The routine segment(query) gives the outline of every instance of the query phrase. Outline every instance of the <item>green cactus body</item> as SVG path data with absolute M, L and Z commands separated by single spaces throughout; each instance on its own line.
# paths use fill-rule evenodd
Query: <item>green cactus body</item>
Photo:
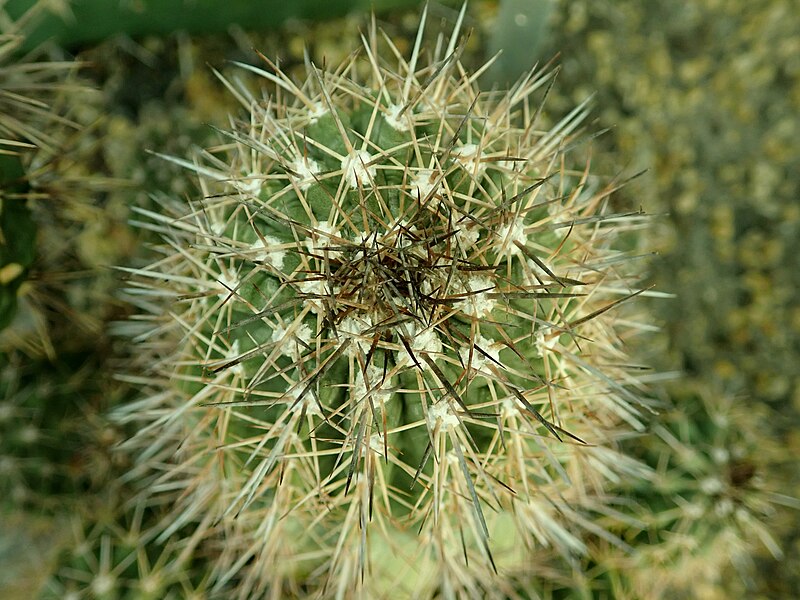
M 585 104 L 546 130 L 533 96 L 548 83 L 552 74 L 533 72 L 506 94 L 482 94 L 457 60 L 457 38 L 462 14 L 450 40 L 439 36 L 431 59 L 424 60 L 422 27 L 408 62 L 390 42 L 385 56 L 374 28 L 359 54 L 331 73 L 309 65 L 308 80 L 296 84 L 271 63 L 268 70 L 242 65 L 274 85 L 275 97 L 262 102 L 243 90 L 235 90 L 249 114 L 228 133 L 228 144 L 196 162 L 167 157 L 199 173 L 204 196 L 188 204 L 162 197 L 160 211 L 140 211 L 144 224 L 164 237 L 157 261 L 130 271 L 129 294 L 145 315 L 130 327 L 141 343 L 143 399 L 119 411 L 120 420 L 138 423 L 140 432 L 129 441 L 151 490 L 174 494 L 174 510 L 164 536 L 192 522 L 209 536 L 221 536 L 227 549 L 214 574 L 218 587 L 235 586 L 241 595 L 361 592 L 368 595 L 398 584 L 415 596 L 500 593 L 492 573 L 524 568 L 524 553 L 549 546 L 565 556 L 585 550 L 580 539 L 609 479 L 638 475 L 639 467 L 615 453 L 612 440 L 622 420 L 637 424 L 637 398 L 625 386 L 635 381 L 624 365 L 619 338 L 636 332 L 635 325 L 616 327 L 610 309 L 637 292 L 613 243 L 617 232 L 636 218 L 606 215 L 608 194 L 584 173 L 566 170 L 563 151 L 586 113 Z

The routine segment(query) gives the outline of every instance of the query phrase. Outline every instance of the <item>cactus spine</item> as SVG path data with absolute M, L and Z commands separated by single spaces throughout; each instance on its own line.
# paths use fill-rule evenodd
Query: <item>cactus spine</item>
M 570 171 L 565 155 L 588 111 L 586 103 L 548 127 L 538 101 L 552 81 L 552 72 L 532 71 L 506 93 L 483 93 L 458 59 L 463 9 L 451 37 L 439 36 L 427 52 L 424 16 L 409 59 L 373 26 L 360 51 L 331 72 L 308 63 L 308 79 L 298 84 L 265 57 L 266 68 L 240 65 L 268 82 L 274 93 L 264 98 L 226 82 L 248 113 L 232 123 L 224 145 L 193 160 L 166 157 L 198 173 L 203 195 L 188 202 L 159 197 L 157 210 L 140 210 L 139 224 L 163 239 L 152 265 L 131 269 L 127 292 L 143 314 L 126 328 L 139 342 L 141 374 L 129 377 L 143 388 L 142 399 L 119 410 L 118 419 L 139 429 L 126 446 L 137 454 L 143 497 L 165 495 L 174 507 L 161 537 L 190 526 L 216 550 L 214 580 L 217 589 L 235 588 L 240 596 L 374 593 L 391 588 L 422 596 L 513 595 L 513 577 L 526 575 L 526 556 L 543 548 L 568 558 L 584 551 L 583 532 L 599 533 L 589 517 L 605 510 L 605 482 L 638 475 L 641 467 L 617 454 L 613 442 L 622 421 L 637 427 L 638 400 L 621 341 L 639 330 L 635 322 L 615 322 L 616 305 L 638 294 L 635 269 L 614 246 L 619 232 L 639 226 L 639 216 L 611 214 L 607 202 L 614 187 L 602 188 L 587 170 Z

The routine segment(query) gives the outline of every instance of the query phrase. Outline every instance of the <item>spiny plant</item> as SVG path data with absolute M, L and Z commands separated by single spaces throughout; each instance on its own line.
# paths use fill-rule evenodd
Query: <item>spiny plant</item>
M 24 382 L 21 376 L 21 366 L 15 362 L 0 365 L 0 431 L 2 438 L 0 449 L 0 487 L 4 500 L 0 508 L 6 510 L 29 505 L 39 507 L 41 503 L 51 502 L 70 487 L 67 465 L 58 463 L 65 456 L 71 454 L 70 449 L 65 453 L 56 437 L 61 434 L 71 438 L 70 424 L 62 414 L 47 410 L 46 404 L 54 392 L 50 381 L 32 385 L 30 381 Z
M 30 30 L 34 27 L 46 9 L 45 2 L 35 2 L 25 11 L 13 18 L 6 13 L 5 2 L 0 3 L 0 25 L 2 29 L 0 36 L 0 150 L 3 155 L 16 151 L 38 148 L 53 148 L 58 145 L 58 140 L 46 125 L 54 125 L 64 118 L 53 111 L 52 102 L 65 88 L 64 82 L 66 74 L 75 68 L 75 63 L 68 61 L 39 60 L 41 53 L 37 50 L 22 50 Z
M 772 416 L 766 407 L 744 402 L 735 395 L 695 385 L 674 396 L 675 408 L 659 416 L 653 435 L 638 445 L 646 463 L 653 467 L 653 476 L 647 481 L 634 482 L 626 494 L 642 508 L 635 513 L 645 526 L 637 537 L 635 528 L 628 528 L 629 541 L 637 548 L 636 554 L 623 558 L 617 554 L 616 564 L 631 597 L 640 598 L 680 597 L 709 598 L 743 597 L 751 594 L 755 567 L 753 558 L 762 547 L 777 561 L 785 556 L 770 527 L 779 507 L 800 508 L 800 502 L 782 493 L 782 483 L 775 469 L 790 460 L 778 441 L 766 439 L 763 434 Z
M 57 566 L 41 587 L 37 596 L 43 600 L 80 598 L 156 600 L 167 599 L 198 599 L 207 597 L 206 574 L 198 570 L 190 547 L 178 540 L 169 540 L 163 544 L 154 543 L 151 529 L 152 511 L 141 504 L 135 504 L 129 508 L 113 506 L 113 501 L 99 514 L 86 514 L 78 510 L 72 515 L 64 529 L 65 542 Z
M 101 497 L 125 469 L 126 465 L 114 464 L 116 458 L 126 458 L 111 451 L 122 438 L 103 416 L 104 404 L 119 393 L 97 385 L 98 363 L 61 354 L 59 364 L 25 358 L 19 353 L 0 354 L 0 499 L 0 562 L 3 566 L 0 582 L 1 596 L 11 598 L 36 598 L 43 583 L 56 566 L 59 552 L 69 540 L 63 534 L 63 523 L 79 512 L 97 517 L 97 506 L 103 504 Z
M 83 113 L 96 106 L 95 97 L 76 74 L 81 64 L 70 60 L 53 60 L 52 53 L 42 49 L 30 50 L 26 45 L 31 32 L 43 17 L 50 3 L 35 2 L 23 12 L 14 10 L 14 19 L 8 15 L 6 2 L 0 2 L 0 125 L 0 331 L 0 352 L 22 351 L 36 358 L 45 355 L 53 361 L 64 347 L 55 348 L 67 338 L 72 341 L 90 336 L 62 333 L 71 326 L 82 327 L 82 335 L 91 328 L 95 338 L 100 327 L 94 315 L 108 305 L 94 297 L 92 307 L 79 306 L 75 299 L 86 297 L 86 289 L 99 284 L 74 283 L 78 272 L 86 270 L 86 261 L 75 260 L 76 250 L 85 240 L 83 231 L 103 225 L 110 219 L 92 204 L 98 191 L 109 189 L 108 181 L 79 162 L 87 156 Z M 91 254 L 98 254 L 96 245 Z
M 0 355 L 0 496 L 0 511 L 25 511 L 39 515 L 59 515 L 78 503 L 85 505 L 124 469 L 125 465 L 115 464 L 113 460 L 125 458 L 112 453 L 112 447 L 120 441 L 120 433 L 110 426 L 101 414 L 109 397 L 115 398 L 118 392 L 92 384 L 99 368 L 95 361 L 83 363 L 63 355 L 61 365 L 24 360 L 20 354 L 14 353 L 8 356 Z
M 633 316 L 619 317 L 620 304 L 640 293 L 637 262 L 615 247 L 620 234 L 642 226 L 642 215 L 613 213 L 609 201 L 619 182 L 603 185 L 584 168 L 570 169 L 568 153 L 581 139 L 588 101 L 552 124 L 541 110 L 555 72 L 533 69 L 506 93 L 480 93 L 476 81 L 489 65 L 471 73 L 459 62 L 463 8 L 451 36 L 425 41 L 426 9 L 409 59 L 373 24 L 360 50 L 332 71 L 307 62 L 307 80 L 297 83 L 263 55 L 266 68 L 239 64 L 271 85 L 271 96 L 221 79 L 247 110 L 243 119 L 232 119 L 223 144 L 191 159 L 164 157 L 198 174 L 203 196 L 186 201 L 160 196 L 157 210 L 139 209 L 136 224 L 161 236 L 152 264 L 128 269 L 127 295 L 142 311 L 120 331 L 135 338 L 138 371 L 124 377 L 142 388 L 142 396 L 114 414 L 137 432 L 122 448 L 136 455 L 137 465 L 127 477 L 141 484 L 141 498 L 170 507 L 160 540 L 190 526 L 216 552 L 212 578 L 216 589 L 244 597 L 405 593 L 418 597 L 519 596 L 530 573 L 531 557 L 540 550 L 570 558 L 585 551 L 584 532 L 622 544 L 593 523 L 594 516 L 614 511 L 606 483 L 641 475 L 642 467 L 616 451 L 616 436 L 640 422 L 639 367 L 629 364 L 623 344 L 642 330 Z
M 54 71 L 53 65 L 26 64 L 17 55 L 24 37 L 21 23 L 4 24 L 4 30 L 0 37 L 0 330 L 6 327 L 13 317 L 17 301 L 17 293 L 35 256 L 35 229 L 26 200 L 28 189 L 19 153 L 52 142 L 40 126 L 52 118 L 41 96 L 52 82 Z M 5 21 L 0 4 L 0 21 Z

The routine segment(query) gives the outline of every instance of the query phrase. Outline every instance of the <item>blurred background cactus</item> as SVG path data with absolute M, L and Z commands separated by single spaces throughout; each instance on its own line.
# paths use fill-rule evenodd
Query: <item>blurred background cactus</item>
M 580 534 L 585 553 L 561 556 L 555 547 L 528 554 L 526 567 L 514 568 L 513 552 L 498 544 L 509 585 L 494 590 L 499 596 L 647 598 L 668 592 L 675 597 L 791 597 L 798 586 L 800 539 L 793 499 L 800 491 L 797 455 L 799 401 L 796 368 L 800 347 L 797 307 L 798 174 L 797 38 L 800 19 L 788 1 L 713 2 L 676 9 L 667 3 L 486 1 L 472 2 L 464 18 L 459 58 L 468 74 L 503 47 L 497 68 L 477 81 L 488 90 L 493 79 L 499 87 L 558 54 L 559 71 L 540 119 L 549 128 L 592 93 L 596 94 L 587 133 L 609 130 L 589 144 L 569 149 L 576 166 L 591 156 L 593 174 L 608 178 L 650 170 L 613 193 L 614 203 L 625 210 L 661 214 L 646 235 L 629 235 L 624 242 L 641 253 L 659 252 L 651 273 L 658 290 L 676 293 L 677 299 L 646 301 L 654 323 L 665 327 L 641 344 L 628 340 L 627 353 L 665 374 L 641 373 L 659 399 L 658 415 L 641 414 L 643 431 L 613 444 L 637 475 L 604 482 L 602 504 L 615 510 L 584 514 L 593 529 Z M 18 134 L 0 134 L 16 157 L 3 165 L 2 199 L 24 195 L 28 202 L 2 229 L 3 292 L 20 306 L 0 335 L 3 368 L 1 457 L 13 490 L 0 515 L 0 589 L 5 597 L 208 597 L 213 584 L 221 595 L 267 581 L 253 568 L 245 533 L 263 514 L 258 510 L 221 530 L 188 521 L 165 533 L 164 518 L 182 505 L 155 506 L 123 453 L 110 452 L 136 428 L 109 422 L 109 410 L 133 412 L 134 393 L 113 375 L 123 370 L 106 359 L 127 354 L 126 344 L 110 341 L 108 326 L 131 310 L 111 293 L 117 285 L 109 265 L 140 268 L 156 233 L 126 226 L 131 206 L 154 211 L 200 195 L 185 166 L 146 151 L 194 161 L 192 147 L 210 148 L 217 173 L 236 156 L 235 139 L 220 147 L 216 128 L 244 131 L 234 94 L 215 78 L 211 63 L 234 90 L 258 91 L 257 75 L 231 63 L 257 64 L 252 48 L 277 61 L 289 80 L 303 82 L 309 59 L 327 73 L 360 45 L 355 32 L 366 29 L 367 15 L 357 10 L 344 19 L 316 24 L 289 19 L 267 34 L 221 20 L 205 29 L 217 35 L 125 30 L 112 39 L 60 38 L 84 65 L 76 86 L 73 57 L 56 44 L 32 53 L 20 41 L 38 11 L 54 10 L 59 21 L 82 3 L 39 2 L 26 19 L 15 20 L 30 2 L 0 1 L 4 49 L 0 70 L 0 103 L 28 96 L 49 124 L 28 129 L 50 137 L 35 148 L 21 147 Z M 403 57 L 411 56 L 420 10 L 379 12 L 378 20 Z M 452 30 L 460 4 L 433 3 L 428 8 L 431 31 Z M 31 82 L 31 74 L 42 77 L 29 93 L 9 94 L 4 81 Z M 568 524 L 563 511 L 590 507 L 573 503 L 547 507 Z M 412 537 L 397 537 L 397 552 L 416 553 Z M 26 541 L 33 553 L 15 552 L 9 538 Z M 486 567 L 470 560 L 476 571 L 456 571 L 463 582 Z M 282 585 L 296 585 L 297 571 L 288 570 Z M 205 175 L 208 189 L 225 190 L 223 184 Z M 462 552 L 458 539 L 450 564 L 455 568 Z M 684 573 L 695 573 L 697 584 L 686 588 Z M 681 374 L 678 380 L 660 387 L 673 370 Z M 32 224 L 38 231 L 35 243 L 24 233 Z M 382 555 L 371 562 L 392 567 Z
M 56 47 L 25 50 L 26 37 L 47 14 L 47 3 L 37 3 L 13 20 L 0 5 L 0 20 L 4 25 L 0 55 L 0 128 L 2 159 L 1 213 L 3 245 L 0 249 L 4 310 L 1 318 L 0 349 L 4 352 L 22 351 L 30 357 L 56 359 L 59 353 L 92 350 L 104 336 L 103 323 L 114 311 L 110 277 L 97 267 L 111 259 L 119 260 L 129 248 L 121 221 L 104 198 L 117 185 L 106 175 L 97 159 L 99 147 L 96 128 L 102 111 L 101 97 L 79 73 L 81 64 Z M 116 228 L 115 245 L 97 243 Z
M 58 126 L 61 117 L 53 105 L 54 100 L 64 88 L 64 81 L 72 67 L 69 63 L 37 62 L 34 57 L 21 57 L 21 49 L 25 39 L 25 26 L 39 11 L 32 9 L 21 15 L 18 21 L 7 24 L 0 33 L 0 332 L 10 323 L 16 311 L 18 293 L 34 261 L 36 230 L 27 200 L 32 188 L 24 170 L 32 154 L 38 149 L 52 149 L 58 142 L 50 128 Z

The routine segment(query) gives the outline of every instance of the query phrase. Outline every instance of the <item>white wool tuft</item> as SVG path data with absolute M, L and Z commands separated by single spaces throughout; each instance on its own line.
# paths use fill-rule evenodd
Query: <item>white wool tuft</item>
M 369 165 L 373 158 L 366 150 L 357 150 L 347 156 L 342 160 L 341 165 L 343 173 L 343 177 L 351 188 L 358 188 L 360 182 L 362 186 L 370 183 L 377 173 L 377 169 L 375 165 Z
M 306 158 L 299 158 L 290 163 L 289 168 L 298 176 L 293 178 L 296 183 L 301 190 L 306 191 L 316 181 L 315 176 L 321 172 L 321 167 L 316 161 Z
M 441 422 L 441 427 L 445 429 L 458 426 L 460 423 L 458 418 L 451 410 L 449 404 L 446 400 L 442 400 L 428 407 L 428 423 L 431 430 L 435 428 L 438 422 Z
M 524 223 L 520 220 L 514 220 L 514 221 L 498 229 L 497 234 L 498 238 L 497 240 L 498 252 L 507 256 L 514 256 L 523 253 L 515 243 L 518 242 L 524 246 L 528 244 L 528 239 L 524 229 Z
M 401 132 L 407 132 L 411 129 L 409 116 L 410 109 L 406 110 L 401 116 L 402 105 L 390 104 L 387 108 L 384 118 L 387 123 L 396 131 Z
M 253 257 L 255 260 L 267 263 L 275 269 L 279 271 L 283 271 L 284 261 L 287 251 L 280 248 L 281 243 L 278 239 L 268 236 L 264 236 L 262 241 L 261 237 L 251 245 L 251 250 L 256 251 Z

